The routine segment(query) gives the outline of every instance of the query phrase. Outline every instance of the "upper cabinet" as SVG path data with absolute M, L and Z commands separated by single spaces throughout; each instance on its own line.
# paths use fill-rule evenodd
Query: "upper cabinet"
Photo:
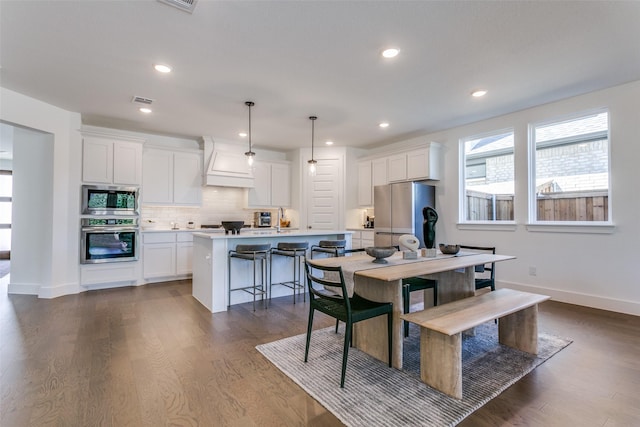
M 291 205 L 290 191 L 291 173 L 290 163 L 286 162 L 275 162 L 256 161 L 253 168 L 254 187 L 248 190 L 248 197 L 247 206 L 250 208 L 268 208 L 287 207 Z
M 426 179 L 435 180 L 440 180 L 440 145 L 436 143 L 430 143 L 427 147 L 396 154 L 388 157 L 388 178 L 389 182 L 424 180 Z
M 83 136 L 83 161 L 82 178 L 84 182 L 120 185 L 142 185 L 142 141 L 125 141 L 113 138 L 98 136 Z
M 408 151 L 399 152 L 386 156 L 358 162 L 358 206 L 373 206 L 374 202 L 373 195 L 373 187 L 393 182 L 427 180 L 440 180 L 440 144 L 433 142 L 425 146 Z
M 151 148 L 144 149 L 143 159 L 144 167 L 142 183 L 142 202 L 150 204 L 185 205 L 201 205 L 202 195 L 202 155 L 198 152 L 188 152 Z

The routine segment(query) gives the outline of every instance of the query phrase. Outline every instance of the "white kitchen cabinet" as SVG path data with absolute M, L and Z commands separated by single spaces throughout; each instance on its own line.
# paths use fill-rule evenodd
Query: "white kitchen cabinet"
M 387 158 L 386 157 L 382 158 L 374 159 L 371 161 L 372 165 L 372 186 L 385 185 L 389 183 L 388 177 L 387 164 Z
M 183 275 L 188 275 L 192 274 L 193 244 L 193 237 L 192 233 L 177 233 L 176 254 L 176 275 L 180 276 Z
M 251 208 L 269 208 L 288 207 L 291 203 L 290 193 L 291 171 L 289 162 L 270 162 L 256 161 L 254 164 L 253 177 L 254 175 L 254 188 L 249 189 L 248 194 L 247 206 Z
M 155 204 L 182 205 L 200 205 L 202 194 L 202 159 L 200 153 L 184 152 L 177 152 L 161 149 L 150 148 L 145 150 L 143 155 L 144 167 L 142 185 L 142 203 Z
M 426 147 L 396 154 L 388 157 L 388 178 L 389 182 L 424 180 L 425 179 L 440 180 L 440 145 L 436 143 L 431 143 Z
M 153 281 L 155 279 L 171 280 L 178 277 L 182 277 L 192 274 L 193 236 L 191 232 L 149 232 L 143 234 L 143 274 L 145 279 Z
M 358 206 L 373 206 L 372 187 L 372 162 L 369 160 L 359 162 L 357 166 L 358 178 Z
M 142 143 L 118 140 L 106 137 L 83 136 L 83 165 L 82 174 L 84 182 L 120 185 L 140 185 L 142 180 Z
M 374 230 L 357 230 L 351 229 L 353 230 L 352 239 L 352 249 L 359 249 L 374 246 Z

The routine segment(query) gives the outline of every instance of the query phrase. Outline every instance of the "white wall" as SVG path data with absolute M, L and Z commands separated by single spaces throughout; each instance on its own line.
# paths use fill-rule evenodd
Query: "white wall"
M 640 81 L 612 88 L 429 135 L 427 139 L 443 143 L 444 176 L 437 189 L 437 202 L 439 217 L 437 232 L 437 242 L 495 245 L 499 253 L 515 255 L 518 259 L 498 264 L 496 269 L 499 285 L 549 294 L 556 300 L 633 314 L 640 315 L 640 273 L 636 267 L 640 256 L 640 197 L 638 193 L 640 148 Z M 527 125 L 531 123 L 601 107 L 607 107 L 610 113 L 612 218 L 616 228 L 611 234 L 527 231 Z M 483 229 L 475 230 L 462 229 L 458 226 L 459 138 L 509 127 L 515 127 L 516 197 L 516 230 Z M 529 267 L 536 267 L 537 276 L 529 276 Z
M 78 292 L 79 256 L 78 242 L 79 234 L 79 189 L 81 161 L 80 114 L 66 111 L 37 100 L 0 87 L 1 107 L 0 120 L 51 135 L 34 138 L 34 133 L 22 133 L 22 138 L 16 138 L 17 142 L 24 141 L 34 143 L 33 147 L 14 147 L 16 153 L 14 160 L 14 197 L 17 203 L 21 198 L 17 191 L 23 192 L 19 178 L 22 170 L 36 173 L 33 184 L 49 191 L 50 202 L 45 197 L 36 202 L 32 199 L 21 211 L 13 212 L 13 223 L 17 228 L 13 230 L 12 261 L 12 271 L 9 292 L 37 294 L 41 297 L 51 297 Z M 49 144 L 47 152 L 41 158 L 41 163 L 34 164 L 21 160 L 20 150 L 33 148 Z M 20 218 L 39 222 L 31 228 L 21 226 Z M 22 265 L 28 265 L 33 272 L 21 274 Z M 21 240 L 30 247 L 20 246 Z

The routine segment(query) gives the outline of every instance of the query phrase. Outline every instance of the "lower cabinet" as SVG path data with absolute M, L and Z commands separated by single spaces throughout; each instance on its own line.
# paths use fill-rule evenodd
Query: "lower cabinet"
M 352 237 L 352 249 L 358 249 L 367 247 L 374 246 L 374 231 L 370 230 L 362 230 L 356 231 L 354 230 Z
M 143 275 L 145 280 L 158 281 L 157 279 L 170 280 L 180 277 L 192 274 L 192 265 L 193 237 L 191 232 L 152 232 L 154 233 L 143 233 Z

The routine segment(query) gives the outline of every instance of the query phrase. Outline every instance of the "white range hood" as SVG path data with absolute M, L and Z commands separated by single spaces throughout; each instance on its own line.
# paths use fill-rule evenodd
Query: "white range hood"
M 204 146 L 204 161 L 205 170 L 204 185 L 247 188 L 254 188 L 254 179 L 253 174 L 247 163 L 247 159 L 242 148 L 234 144 L 215 142 L 211 137 L 203 136 Z

